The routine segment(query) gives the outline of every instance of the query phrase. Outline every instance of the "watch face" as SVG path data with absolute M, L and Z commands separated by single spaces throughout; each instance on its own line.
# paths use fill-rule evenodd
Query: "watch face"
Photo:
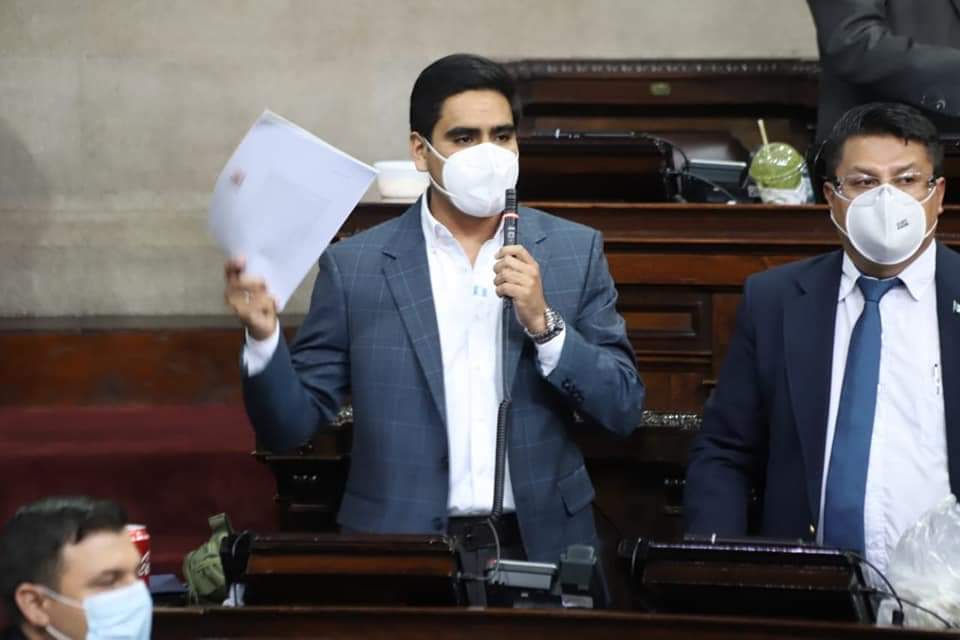
M 557 335 L 564 327 L 562 319 L 558 313 L 548 307 L 544 314 L 546 327 L 542 333 L 535 335 L 530 335 L 536 344 L 542 344 L 548 341 Z
M 552 309 L 548 309 L 546 312 L 546 321 L 548 329 L 551 330 L 555 329 L 558 325 L 562 325 L 562 320 L 558 312 Z

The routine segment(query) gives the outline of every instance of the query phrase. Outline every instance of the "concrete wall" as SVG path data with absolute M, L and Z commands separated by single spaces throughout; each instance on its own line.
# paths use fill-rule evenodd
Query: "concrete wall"
M 0 315 L 222 314 L 221 257 L 205 234 L 205 211 L 213 181 L 237 142 L 263 107 L 270 107 L 365 161 L 406 156 L 407 98 L 416 73 L 433 59 L 455 51 L 470 51 L 502 59 L 538 57 L 816 57 L 813 24 L 801 0 L 0 0 Z M 289 309 L 305 309 L 303 286 Z

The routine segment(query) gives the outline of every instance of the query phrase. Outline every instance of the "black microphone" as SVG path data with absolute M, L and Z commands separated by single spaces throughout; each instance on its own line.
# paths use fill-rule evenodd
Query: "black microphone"
M 518 223 L 519 217 L 517 211 L 517 197 L 515 189 L 507 189 L 505 193 L 505 205 L 503 213 L 503 221 L 504 223 L 503 234 L 504 246 L 518 244 Z
M 502 331 L 501 346 L 502 351 L 501 362 L 501 370 L 503 385 L 503 398 L 498 409 L 495 449 L 495 467 L 493 504 L 490 518 L 495 521 L 502 516 L 505 484 L 507 437 L 511 399 L 509 373 L 506 367 L 508 360 L 509 333 L 512 313 L 512 299 L 504 296 L 503 303 Z M 518 244 L 518 221 L 516 189 L 506 189 L 505 206 L 503 214 L 503 246 Z
M 512 188 L 505 191 L 505 207 L 502 215 L 503 223 L 503 246 L 515 245 L 519 243 L 518 232 L 518 226 L 519 216 L 517 212 L 517 201 L 516 190 Z M 509 309 L 512 305 L 512 299 L 508 297 L 504 297 L 504 308 Z

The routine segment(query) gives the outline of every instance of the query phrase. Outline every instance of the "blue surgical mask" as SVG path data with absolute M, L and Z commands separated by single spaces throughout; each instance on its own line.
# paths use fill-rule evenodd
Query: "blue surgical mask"
M 152 626 L 152 599 L 144 582 L 138 579 L 129 585 L 116 589 L 96 594 L 83 599 L 82 603 L 62 595 L 49 589 L 44 589 L 50 597 L 68 606 L 82 609 L 85 614 L 87 630 L 86 640 L 149 640 Z M 48 625 L 46 629 L 47 633 L 57 640 L 74 640 L 52 626 Z

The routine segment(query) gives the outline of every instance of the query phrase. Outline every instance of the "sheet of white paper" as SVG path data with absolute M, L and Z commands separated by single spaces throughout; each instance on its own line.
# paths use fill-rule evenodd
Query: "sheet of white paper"
M 282 309 L 306 274 L 328 245 L 375 178 L 376 170 L 324 142 L 312 134 L 268 110 L 261 115 L 241 142 L 217 179 L 209 211 L 209 229 L 214 238 L 229 256 L 246 256 L 246 274 L 264 278 L 270 291 Z

